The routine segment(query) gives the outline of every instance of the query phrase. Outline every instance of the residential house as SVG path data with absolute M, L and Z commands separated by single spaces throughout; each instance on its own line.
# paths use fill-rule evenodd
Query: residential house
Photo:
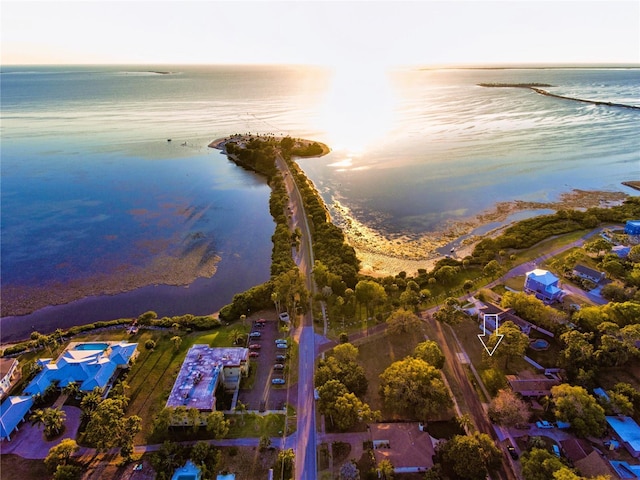
M 0 399 L 6 395 L 10 389 L 14 381 L 17 377 L 17 368 L 19 363 L 17 359 L 11 358 L 6 358 L 2 357 L 4 358 L 0 358 Z
M 606 421 L 620 439 L 622 443 L 631 455 L 636 458 L 640 458 L 640 427 L 631 417 L 623 416 L 607 416 Z
M 433 456 L 435 452 L 429 433 L 420 428 L 419 423 L 378 423 L 369 425 L 372 440 L 374 448 L 373 452 L 378 465 L 383 460 L 390 460 L 396 473 L 403 473 L 424 472 L 433 467 Z
M 618 478 L 625 480 L 631 480 L 640 479 L 640 465 L 632 465 L 625 461 L 612 460 L 609 462 Z
M 561 299 L 563 294 L 563 290 L 559 288 L 558 284 L 559 280 L 557 277 L 548 271 L 540 269 L 536 269 L 526 273 L 526 277 L 524 287 L 524 291 L 535 296 L 546 303 L 552 303 Z
M 115 377 L 118 369 L 128 368 L 131 362 L 137 355 L 137 343 L 129 343 L 123 342 L 98 342 L 84 343 L 72 342 L 60 356 L 55 363 L 49 362 L 41 362 L 43 368 L 24 390 L 25 394 L 34 395 L 43 394 L 48 387 L 52 384 L 62 388 L 72 383 L 77 383 L 81 391 L 88 392 L 96 388 L 105 389 Z
M 628 220 L 625 225 L 624 232 L 624 233 L 628 235 L 635 236 L 640 235 L 640 220 Z
M 605 273 L 590 268 L 583 265 L 577 264 L 573 269 L 573 275 L 583 279 L 589 280 L 597 284 L 605 278 Z
M 551 388 L 560 384 L 560 380 L 555 376 L 538 374 L 533 374 L 525 378 L 514 375 L 507 375 L 506 378 L 510 387 L 514 392 L 519 394 L 523 397 L 543 397 L 551 394 Z
M 0 405 L 0 440 L 11 440 L 10 436 L 14 431 L 18 429 L 18 425 L 22 422 L 33 405 L 34 401 L 31 396 L 10 396 Z
M 242 377 L 248 375 L 249 367 L 249 352 L 248 348 L 236 347 L 213 348 L 203 344 L 196 344 L 191 347 L 186 355 L 166 404 L 168 408 L 184 407 L 197 409 L 202 413 L 208 413 L 216 410 L 216 401 L 215 392 L 221 384 L 226 391 L 237 395 Z M 180 419 L 173 419 L 177 421 L 180 425 Z M 189 421 L 185 418 L 183 423 Z
M 612 247 L 611 252 L 611 253 L 615 254 L 620 258 L 627 258 L 630 252 L 630 247 L 625 245 L 617 245 Z

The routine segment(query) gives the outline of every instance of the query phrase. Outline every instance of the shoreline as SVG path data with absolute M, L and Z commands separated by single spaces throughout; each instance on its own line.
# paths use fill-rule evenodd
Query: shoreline
M 452 258 L 460 260 L 471 254 L 476 244 L 483 238 L 493 238 L 517 220 L 503 224 L 481 235 L 468 236 L 476 229 L 495 223 L 505 222 L 510 216 L 521 212 L 541 210 L 563 210 L 613 206 L 621 203 L 630 196 L 623 192 L 589 191 L 575 189 L 561 194 L 557 201 L 549 202 L 534 202 L 517 200 L 497 203 L 494 207 L 473 217 L 446 221 L 441 228 L 435 231 L 417 235 L 401 235 L 391 236 L 375 231 L 351 217 L 348 209 L 336 202 L 332 206 L 342 218 L 337 222 L 343 230 L 348 241 L 356 250 L 358 257 L 362 261 L 361 273 L 376 277 L 393 276 L 404 270 L 409 275 L 415 275 L 418 268 L 432 269 L 436 262 L 444 257 L 443 249 L 455 244 L 455 251 L 451 253 Z
M 334 213 L 332 220 L 343 232 L 348 243 L 354 248 L 361 263 L 360 273 L 376 277 L 395 275 L 402 270 L 413 276 L 420 268 L 429 270 L 455 246 L 452 258 L 461 259 L 471 254 L 476 244 L 483 238 L 496 236 L 515 221 L 505 223 L 510 216 L 521 212 L 541 210 L 580 209 L 599 206 L 612 206 L 620 203 L 630 195 L 623 192 L 573 190 L 562 194 L 557 202 L 527 202 L 519 200 L 498 203 L 491 209 L 471 217 L 447 220 L 436 230 L 418 234 L 390 234 L 372 229 L 355 218 L 347 207 L 336 201 L 327 207 Z M 31 314 L 47 307 L 64 305 L 93 296 L 123 294 L 140 288 L 162 285 L 187 287 L 199 278 L 211 278 L 215 275 L 220 258 L 194 248 L 188 255 L 177 256 L 164 252 L 153 259 L 148 266 L 134 267 L 130 265 L 119 265 L 108 273 L 99 273 L 65 282 L 52 282 L 42 285 L 3 285 L 1 317 L 17 317 Z M 224 151 L 227 141 L 247 140 L 258 136 L 237 134 L 211 141 L 207 146 Z M 316 143 L 322 147 L 323 155 L 331 151 L 328 146 L 320 142 L 295 138 L 299 145 L 306 146 Z M 481 235 L 471 235 L 472 231 L 495 223 L 503 223 Z M 640 182 L 621 182 L 631 188 L 640 189 Z M 279 140 L 286 137 L 261 135 L 261 137 Z

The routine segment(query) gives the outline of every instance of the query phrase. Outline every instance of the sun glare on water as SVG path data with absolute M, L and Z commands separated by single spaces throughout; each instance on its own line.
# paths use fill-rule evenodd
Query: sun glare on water
M 321 108 L 320 128 L 327 132 L 329 140 L 334 150 L 344 150 L 353 154 L 361 153 L 384 136 L 392 128 L 395 99 L 385 68 L 373 65 L 352 64 L 336 67 L 326 98 Z

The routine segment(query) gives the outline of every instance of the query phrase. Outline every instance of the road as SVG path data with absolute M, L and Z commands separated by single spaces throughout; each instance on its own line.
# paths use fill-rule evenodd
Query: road
M 301 196 L 288 167 L 281 155 L 277 153 L 276 160 L 277 168 L 284 174 L 285 185 L 290 201 L 291 228 L 300 228 L 302 234 L 300 244 L 295 256 L 295 260 L 307 282 L 307 288 L 311 294 L 309 302 L 308 312 L 303 317 L 301 324 L 294 333 L 299 345 L 298 401 L 297 406 L 297 426 L 295 446 L 295 480 L 315 480 L 317 476 L 317 448 L 315 403 L 313 394 L 314 386 L 313 382 L 315 355 L 315 338 L 311 302 L 316 289 L 312 276 L 312 271 L 314 263 L 311 235 Z

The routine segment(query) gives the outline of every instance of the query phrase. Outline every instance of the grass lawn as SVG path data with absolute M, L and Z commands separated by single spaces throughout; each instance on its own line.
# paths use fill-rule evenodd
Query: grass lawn
M 271 414 L 263 416 L 249 413 L 230 416 L 228 418 L 231 422 L 228 438 L 261 437 L 265 435 L 269 437 L 277 437 L 281 435 L 285 427 L 285 415 L 279 414 Z
M 530 248 L 519 252 L 514 252 L 516 259 L 512 262 L 513 266 L 533 260 L 556 249 L 560 248 L 570 243 L 579 239 L 592 230 L 580 230 L 553 238 L 542 241 Z
M 600 370 L 597 377 L 597 381 L 600 386 L 605 389 L 610 389 L 617 383 L 622 382 L 631 384 L 636 390 L 640 391 L 640 361 L 631 361 L 627 366 L 616 368 L 604 368 Z
M 231 331 L 235 329 L 245 332 L 249 332 L 249 327 L 238 324 L 220 327 L 214 330 L 191 332 L 168 330 L 153 330 L 141 329 L 138 334 L 131 336 L 122 330 L 92 333 L 75 337 L 73 341 L 125 340 L 138 343 L 139 356 L 127 376 L 126 380 L 130 387 L 128 393 L 130 400 L 126 415 L 139 415 L 142 420 L 142 429 L 135 439 L 136 444 L 145 444 L 145 438 L 151 431 L 154 418 L 163 409 L 186 354 L 190 347 L 195 344 L 207 344 L 211 346 L 232 346 L 232 340 Z M 177 334 L 182 338 L 182 342 L 177 352 L 170 339 Z M 156 347 L 150 351 L 144 347 L 147 340 L 152 340 L 156 343 Z
M 254 447 L 225 447 L 220 449 L 222 453 L 222 464 L 224 469 L 229 472 L 235 473 L 237 480 L 247 480 L 264 479 L 268 478 L 268 471 L 275 466 L 278 452 L 276 449 L 269 449 L 262 451 Z
M 385 334 L 376 335 L 373 339 L 365 343 L 357 345 L 359 349 L 358 363 L 363 366 L 367 378 L 369 382 L 367 393 L 363 396 L 362 400 L 370 405 L 373 410 L 381 410 L 383 413 L 383 418 L 390 418 L 390 413 L 384 411 L 381 399 L 378 393 L 380 382 L 379 375 L 392 363 L 412 354 L 414 349 L 417 344 L 424 340 L 424 336 L 419 334 L 390 335 L 385 333 Z

